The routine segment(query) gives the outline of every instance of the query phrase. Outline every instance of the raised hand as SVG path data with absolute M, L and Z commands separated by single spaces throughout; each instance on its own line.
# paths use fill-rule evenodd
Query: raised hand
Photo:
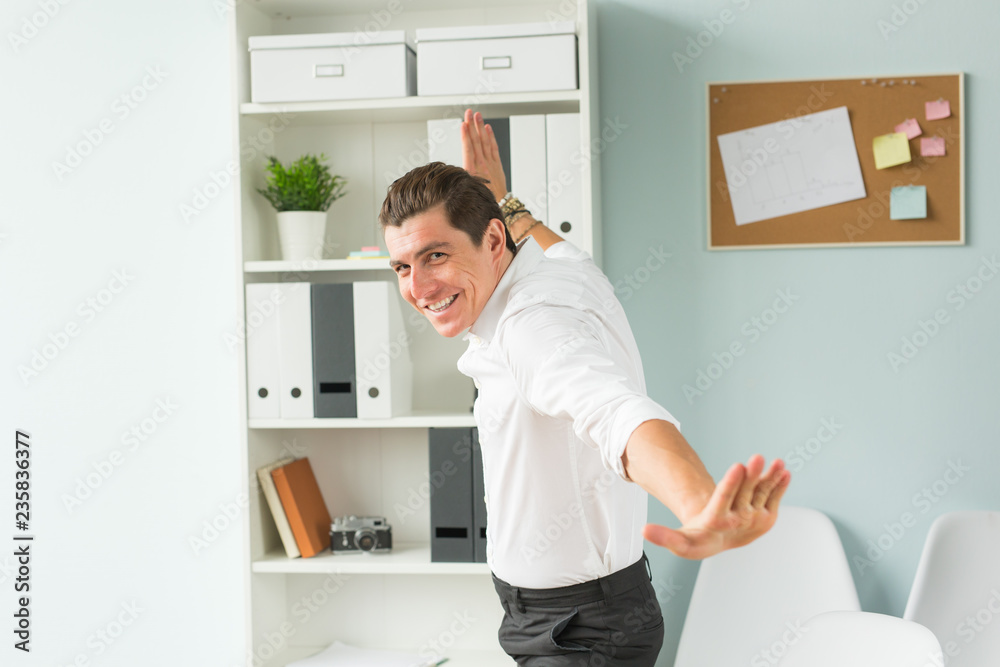
M 491 127 L 484 123 L 481 113 L 467 109 L 461 127 L 461 133 L 463 152 L 463 167 L 470 173 L 488 180 L 487 184 L 498 202 L 507 194 L 507 185 L 500 158 L 498 146 Z
M 764 475 L 764 458 L 755 454 L 746 465 L 734 464 L 721 479 L 703 510 L 689 519 L 681 528 L 674 530 L 664 526 L 647 524 L 642 532 L 646 540 L 666 548 L 679 556 L 690 559 L 703 559 L 725 550 L 748 544 L 768 531 L 777 518 L 780 501 L 790 482 L 791 476 L 780 459 L 776 459 Z

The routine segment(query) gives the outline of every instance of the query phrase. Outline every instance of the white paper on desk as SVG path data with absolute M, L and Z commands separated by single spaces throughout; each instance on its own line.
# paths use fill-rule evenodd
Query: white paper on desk
M 304 659 L 288 663 L 287 667 L 424 667 L 435 662 L 431 659 L 423 658 L 416 654 L 354 647 L 337 641 L 319 653 Z
M 866 194 L 847 107 L 837 108 L 806 115 L 717 136 L 736 224 L 741 225 L 848 201 L 864 198 Z

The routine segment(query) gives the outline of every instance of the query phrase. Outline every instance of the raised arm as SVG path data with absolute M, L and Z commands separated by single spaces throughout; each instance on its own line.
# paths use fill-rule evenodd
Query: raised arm
M 461 128 L 463 151 L 463 167 L 472 174 L 487 179 L 489 187 L 498 203 L 507 193 L 507 187 L 496 140 L 491 127 L 484 123 L 481 113 L 467 109 Z M 536 219 L 530 214 L 518 218 L 510 228 L 510 233 L 515 240 L 520 239 L 525 232 L 534 238 L 544 250 L 564 239 L 542 223 L 536 224 Z
M 703 559 L 724 550 L 748 544 L 768 531 L 776 521 L 780 501 L 790 482 L 791 474 L 780 459 L 775 459 L 765 474 L 763 457 L 755 454 L 745 465 L 737 463 L 730 467 L 718 484 L 714 482 L 695 452 L 673 424 L 660 420 L 649 420 L 635 429 L 627 442 L 622 461 L 628 477 L 662 502 L 680 519 L 682 526 L 676 530 L 649 523 L 644 530 L 644 537 L 684 558 Z

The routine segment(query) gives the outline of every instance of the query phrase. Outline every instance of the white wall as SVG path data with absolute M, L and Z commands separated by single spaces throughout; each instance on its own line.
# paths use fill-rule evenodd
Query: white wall
M 223 2 L 184 0 L 165 2 L 19 0 L 4 3 L 0 55 L 4 147 L 0 178 L 4 214 L 0 220 L 0 346 L 4 358 L 0 368 L 0 499 L 0 615 L 6 618 L 0 663 L 34 665 L 242 665 L 245 602 L 240 564 L 244 536 L 242 510 L 235 509 L 240 486 L 238 364 L 222 337 L 235 329 L 238 297 L 233 192 L 224 186 L 203 212 L 186 224 L 179 210 L 233 155 L 228 19 Z M 9 628 L 13 611 L 14 429 L 31 433 L 31 629 L 31 655 L 14 651 Z M 223 529 L 207 547 L 196 551 L 189 541 L 214 519 Z M 24 378 L 35 351 L 50 357 Z M 58 170 L 72 148 L 87 155 Z M 146 431 L 141 440 L 123 437 L 132 428 Z

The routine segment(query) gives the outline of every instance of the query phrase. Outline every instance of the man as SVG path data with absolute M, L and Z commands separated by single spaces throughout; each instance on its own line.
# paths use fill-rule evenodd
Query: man
M 403 298 L 427 317 L 439 333 L 450 338 L 468 330 L 469 347 L 459 361 L 459 370 L 473 378 L 480 392 L 474 408 L 483 452 L 488 520 L 488 560 L 505 614 L 499 633 L 501 647 L 521 665 L 533 667 L 572 665 L 653 665 L 663 640 L 663 623 L 642 550 L 642 537 L 683 557 L 698 559 L 751 542 L 771 528 L 791 476 L 777 459 L 765 473 L 762 456 L 732 466 L 716 485 L 668 412 L 647 397 L 638 350 L 613 288 L 590 258 L 534 219 L 507 190 L 494 136 L 479 114 L 466 111 L 462 132 L 465 170 L 435 162 L 412 171 L 391 184 L 379 218 Z M 679 530 L 646 524 L 647 491 L 665 504 L 683 523 Z

